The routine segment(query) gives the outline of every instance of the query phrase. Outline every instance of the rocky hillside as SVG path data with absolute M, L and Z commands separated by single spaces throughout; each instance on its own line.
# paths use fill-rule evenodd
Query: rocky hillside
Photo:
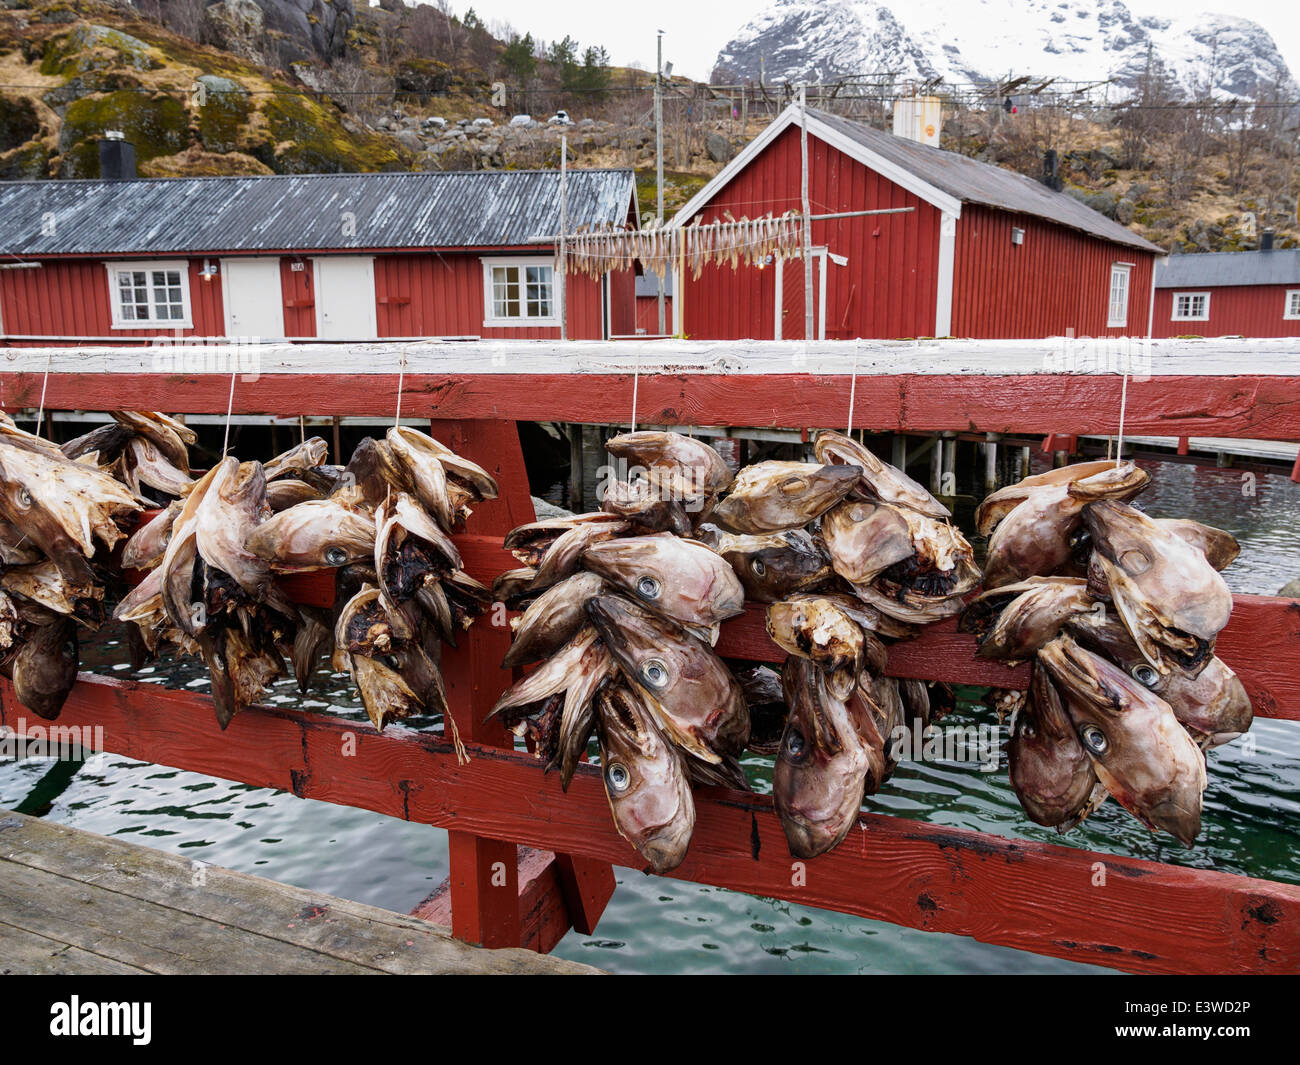
M 128 3 L 101 0 L 0 0 L 0 116 L 0 179 L 98 177 L 97 141 L 107 129 L 120 129 L 135 146 L 140 170 L 145 176 L 557 167 L 562 136 L 567 137 L 571 165 L 634 167 L 643 212 L 654 210 L 654 140 L 644 73 L 616 70 L 618 92 L 601 101 L 593 95 L 524 94 L 521 99 L 572 108 L 573 125 L 549 125 L 545 114 L 512 125 L 517 100 L 493 107 L 492 84 L 503 77 L 503 42 L 454 20 L 430 30 L 428 11 L 385 0 L 388 8 L 354 8 L 344 0 L 195 0 L 188 29 L 173 17 L 171 30 Z M 1223 250 L 1252 247 L 1264 225 L 1277 229 L 1281 247 L 1298 242 L 1295 207 L 1300 185 L 1294 131 L 1287 151 L 1285 130 L 1239 122 L 1236 134 L 1211 136 L 1175 111 L 1136 112 L 1133 121 L 1029 109 L 1010 120 L 998 110 L 945 115 L 944 146 L 1037 177 L 1046 147 L 1060 151 L 1067 190 L 1166 247 L 1182 250 Z M 666 120 L 666 210 L 671 213 L 699 189 L 766 120 L 757 100 L 742 131 L 726 100 L 711 99 L 705 86 L 678 83 Z

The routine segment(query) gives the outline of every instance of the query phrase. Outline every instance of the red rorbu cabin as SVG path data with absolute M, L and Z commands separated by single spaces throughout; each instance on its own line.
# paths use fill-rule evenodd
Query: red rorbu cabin
M 1071 196 L 1009 170 L 877 130 L 817 109 L 806 109 L 814 276 L 814 338 L 825 339 L 953 336 L 992 339 L 1054 336 L 1147 336 L 1154 263 L 1161 249 Z M 686 278 L 676 330 L 694 339 L 804 339 L 805 280 L 802 262 L 773 262 L 753 267 L 706 267 L 699 279 Z M 791 105 L 676 215 L 674 225 L 800 211 L 802 189 L 800 108 Z M 904 214 L 817 218 L 890 208 L 913 208 Z
M 1259 251 L 1173 255 L 1157 267 L 1153 335 L 1157 337 L 1188 336 L 1300 337 L 1300 249 L 1275 250 L 1267 233 Z
M 0 183 L 0 223 L 6 259 L 0 266 L 0 333 L 9 345 L 125 341 L 171 336 L 354 340 L 413 337 L 559 338 L 561 302 L 552 244 L 561 224 L 561 175 L 550 171 L 485 171 L 20 182 Z M 570 273 L 563 294 L 569 338 L 598 339 L 635 332 L 635 278 L 629 269 L 597 279 Z M 569 170 L 565 191 L 568 229 L 636 225 L 636 183 L 630 169 Z

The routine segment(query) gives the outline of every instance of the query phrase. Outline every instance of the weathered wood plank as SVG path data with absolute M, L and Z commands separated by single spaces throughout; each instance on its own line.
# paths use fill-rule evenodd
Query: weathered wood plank
M 181 920 L 176 910 L 91 883 L 31 869 L 15 861 L 0 862 L 0 912 L 16 927 L 159 974 L 209 973 L 216 974 L 376 974 L 378 969 L 298 947 L 191 914 Z
M 415 918 L 217 867 L 60 825 L 9 813 L 0 817 L 0 908 L 6 920 L 33 932 L 124 961 L 152 972 L 455 973 L 563 972 L 588 970 L 521 950 L 487 951 L 451 939 L 445 931 Z
M 697 823 L 689 856 L 672 876 L 736 890 L 1087 962 L 1146 972 L 1289 972 L 1300 968 L 1300 887 L 997 836 L 866 813 L 846 842 L 829 854 L 803 864 L 791 861 L 769 797 L 705 788 L 697 790 Z M 359 724 L 278 708 L 253 708 L 238 716 L 224 735 L 217 730 L 204 696 L 97 678 L 75 687 L 62 714 L 67 724 L 103 724 L 108 749 L 133 757 L 366 809 L 463 832 L 639 868 L 642 862 L 611 824 L 597 768 L 580 765 L 567 794 L 525 754 L 471 745 L 472 763 L 462 767 L 439 737 L 392 728 L 381 735 Z M 8 683 L 0 685 L 0 714 L 10 726 L 18 724 Z M 1092 886 L 1098 861 L 1107 871 L 1105 888 Z
M 0 975 L 77 975 L 145 975 L 148 971 L 71 946 L 64 942 L 35 934 L 0 920 Z

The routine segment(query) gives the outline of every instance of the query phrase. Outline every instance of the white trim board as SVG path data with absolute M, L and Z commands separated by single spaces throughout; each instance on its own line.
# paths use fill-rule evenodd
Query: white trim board
M 823 123 L 811 114 L 807 116 L 808 133 L 849 156 L 888 180 L 942 211 L 960 218 L 962 201 L 926 182 L 897 164 L 882 157 Z M 682 225 L 706 206 L 725 186 L 788 128 L 798 124 L 799 107 L 792 104 L 679 210 L 670 223 L 675 226 Z

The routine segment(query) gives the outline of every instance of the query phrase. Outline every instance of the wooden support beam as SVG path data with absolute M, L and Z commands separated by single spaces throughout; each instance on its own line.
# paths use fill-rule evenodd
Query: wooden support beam
M 1293 972 L 1300 968 L 1300 886 L 1173 866 L 868 813 L 861 814 L 848 839 L 829 854 L 803 863 L 793 863 L 769 796 L 698 787 L 696 825 L 689 855 L 672 877 L 924 929 L 972 936 L 980 941 L 1139 972 Z M 580 764 L 567 792 L 526 753 L 470 744 L 471 763 L 463 767 L 440 736 L 391 726 L 380 735 L 366 724 L 276 707 L 251 707 L 219 731 L 207 695 L 84 675 L 64 706 L 60 726 L 103 726 L 106 748 L 122 755 L 378 812 L 468 835 L 640 868 L 643 860 L 614 830 L 598 768 Z M 0 681 L 0 722 L 23 732 L 42 726 L 16 704 L 9 681 Z M 1106 872 L 1105 888 L 1096 887 L 1097 862 Z
M 920 432 L 948 430 L 1029 434 L 1112 435 L 1118 432 L 1120 379 L 1104 375 L 1028 374 L 1015 375 L 918 373 L 858 375 L 855 428 Z M 1130 381 L 1125 432 L 1140 435 L 1300 440 L 1300 393 L 1293 378 L 1281 376 L 1168 376 Z M 850 374 L 791 374 L 643 373 L 638 388 L 638 420 L 647 424 L 713 424 L 816 427 L 826 422 L 826 411 L 842 409 Z M 634 374 L 620 373 L 405 374 L 403 411 L 421 404 L 445 419 L 493 419 L 508 414 L 518 420 L 608 422 L 612 396 L 630 405 Z M 46 409 L 160 409 L 226 414 L 229 376 L 142 373 L 116 374 L 66 372 L 49 374 Z M 391 416 L 398 374 L 267 374 L 236 386 L 233 411 L 240 414 Z M 5 373 L 5 409 L 39 406 L 43 374 L 38 372 Z

